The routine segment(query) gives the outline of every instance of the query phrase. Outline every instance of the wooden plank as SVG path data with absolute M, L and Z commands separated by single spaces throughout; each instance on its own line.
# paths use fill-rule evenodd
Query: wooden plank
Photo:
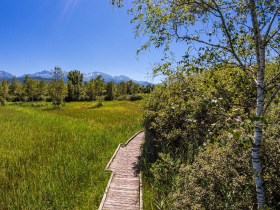
M 105 190 L 105 192 L 102 199 L 101 203 L 98 210 L 102 210 L 102 208 L 105 203 L 106 197 L 108 193 L 110 185 L 112 181 L 114 174 L 114 172 L 112 172 L 111 176 L 107 185 L 107 186 Z
M 138 132 L 124 144 L 120 144 L 114 154 L 107 166 L 105 170 L 111 170 L 114 174 L 107 191 L 104 195 L 105 201 L 100 205 L 99 209 L 107 209 L 111 210 L 126 209 L 134 210 L 135 209 L 139 210 L 142 205 L 142 201 L 140 200 L 142 191 L 140 184 L 141 182 L 141 176 L 139 175 L 140 171 L 139 167 L 139 163 L 141 152 L 140 148 L 144 134 L 143 132 Z

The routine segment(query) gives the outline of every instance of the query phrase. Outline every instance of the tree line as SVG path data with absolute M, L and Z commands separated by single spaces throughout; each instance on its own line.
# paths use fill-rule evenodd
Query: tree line
M 0 83 L 0 100 L 3 106 L 8 101 L 27 101 L 33 103 L 35 101 L 51 101 L 59 106 L 61 104 L 66 101 L 90 101 L 97 100 L 101 103 L 102 99 L 107 100 L 132 100 L 141 99 L 140 94 L 150 93 L 154 87 L 153 85 L 149 84 L 145 87 L 135 83 L 131 80 L 118 83 L 114 81 L 105 82 L 101 75 L 99 75 L 95 78 L 90 79 L 89 81 L 83 82 L 83 74 L 77 70 L 73 70 L 68 73 L 67 78 L 68 80 L 66 85 L 63 77 L 63 73 L 60 67 L 56 66 L 52 72 L 52 79 L 47 83 L 45 79 L 39 80 L 32 78 L 27 75 L 24 78 L 22 83 L 14 76 L 11 82 L 4 78 Z

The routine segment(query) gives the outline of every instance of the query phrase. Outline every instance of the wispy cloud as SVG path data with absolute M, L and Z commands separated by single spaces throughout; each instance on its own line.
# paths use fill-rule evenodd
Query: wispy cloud
M 79 1 L 80 0 L 67 0 L 62 13 L 60 19 L 61 21 L 62 19 L 69 10 L 71 10 L 75 9 L 76 6 Z

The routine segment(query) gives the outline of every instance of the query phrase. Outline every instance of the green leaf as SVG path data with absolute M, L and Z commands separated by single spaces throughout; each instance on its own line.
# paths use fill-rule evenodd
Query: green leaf
M 241 132 L 240 131 L 236 131 L 233 135 L 233 138 L 237 140 L 240 138 L 241 134 Z
M 223 129 L 223 125 L 221 124 L 217 124 L 217 128 L 220 130 Z
M 251 119 L 247 119 L 246 121 L 249 125 L 250 124 L 252 123 Z
M 247 127 L 247 132 L 250 133 L 251 129 L 249 124 Z
M 245 138 L 243 139 L 243 143 L 246 147 L 250 147 L 252 144 L 250 140 Z
M 228 133 L 227 135 L 229 138 L 233 138 L 233 134 L 232 133 Z
M 260 117 L 260 118 L 262 122 L 266 125 L 268 125 L 268 123 L 265 117 L 263 116 Z
M 244 145 L 245 144 L 241 143 L 237 146 L 242 147 L 244 147 Z
M 188 110 L 193 110 L 193 106 L 188 104 L 189 105 L 187 105 L 184 107 Z
M 227 140 L 224 138 L 223 138 L 219 141 L 223 144 L 226 144 Z

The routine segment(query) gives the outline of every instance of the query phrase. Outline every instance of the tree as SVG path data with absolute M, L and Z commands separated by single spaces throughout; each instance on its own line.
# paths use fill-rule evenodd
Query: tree
M 29 79 L 30 79 L 28 74 L 26 75 L 25 76 L 22 80 L 23 80 L 23 84 L 26 84 Z
M 151 92 L 153 88 L 151 84 L 148 84 L 146 87 L 147 93 L 151 93 Z
M 108 81 L 105 87 L 107 96 L 109 100 L 113 100 L 114 98 L 114 82 L 112 81 L 109 82 Z
M 118 83 L 120 84 L 120 94 L 122 95 L 126 95 L 127 93 L 127 87 L 126 82 L 122 82 Z
M 138 93 L 139 89 L 139 85 L 135 83 L 134 83 L 131 88 L 131 94 L 134 95 L 137 93 Z
M 29 97 L 27 95 L 27 89 L 26 91 L 27 87 L 27 82 L 30 78 L 28 74 L 26 75 L 25 76 L 22 80 L 23 81 L 22 88 L 22 97 L 24 101 L 28 101 L 29 99 Z
M 76 70 L 72 70 L 74 71 L 70 71 L 67 76 L 68 80 L 68 94 L 71 100 L 76 100 L 76 101 L 80 100 L 82 93 L 83 78 L 83 74 L 79 72 L 81 71 Z
M 46 100 L 47 89 L 47 85 L 46 80 L 43 79 L 39 81 L 38 86 L 38 97 L 42 98 L 41 99 L 43 98 L 44 103 Z
M 131 90 L 134 83 L 132 80 L 130 80 L 126 82 L 126 86 L 127 94 L 131 94 Z
M 17 102 L 18 97 L 19 98 L 21 91 L 21 85 L 18 79 L 14 76 L 10 86 L 10 94 L 14 96 Z
M 94 100 L 95 94 L 94 94 L 93 79 L 89 79 L 91 80 L 85 82 L 85 92 L 88 98 L 89 101 L 90 99 L 90 101 Z
M 1 105 L 5 105 L 5 103 L 3 99 L 3 95 L 2 97 L 3 94 L 3 90 L 2 83 L 0 80 L 0 99 Z
M 2 95 L 4 103 L 6 101 L 8 96 L 9 96 L 9 80 L 5 79 L 2 81 L 2 86 L 3 90 L 2 88 L 3 92 L 2 91 L 3 94 Z
M 119 84 L 118 82 L 115 86 L 115 95 L 117 99 L 121 94 L 120 82 Z
M 37 86 L 37 81 L 35 79 L 29 78 L 26 82 L 26 93 L 29 99 L 31 98 L 32 102 L 32 106 L 33 104 L 34 98 L 37 94 L 38 91 Z
M 148 49 L 151 45 L 157 48 L 163 47 L 165 54 L 163 59 L 165 62 L 157 64 L 154 69 L 154 73 L 162 72 L 163 74 L 171 76 L 177 73 L 171 70 L 174 66 L 172 52 L 171 57 L 167 54 L 170 49 L 170 44 L 174 41 L 182 43 L 186 45 L 187 52 L 178 63 L 177 70 L 185 73 L 198 73 L 204 69 L 211 68 L 216 68 L 220 65 L 225 65 L 229 68 L 238 67 L 246 74 L 247 78 L 257 90 L 256 103 L 256 119 L 258 119 L 256 124 L 252 147 L 252 163 L 255 173 L 254 177 L 255 179 L 258 203 L 259 208 L 263 207 L 265 203 L 265 198 L 260 157 L 264 116 L 272 101 L 278 93 L 280 89 L 279 77 L 280 73 L 279 71 L 273 76 L 266 78 L 266 67 L 272 59 L 279 62 L 279 53 L 280 25 L 279 21 L 280 9 L 278 0 L 269 0 L 265 1 L 253 0 L 230 1 L 216 0 L 208 0 L 204 1 L 198 0 L 135 0 L 130 11 L 134 14 L 133 23 L 136 23 L 135 32 L 137 38 L 142 34 L 150 38 L 137 52 Z M 122 6 L 122 0 L 112 0 L 111 3 L 120 7 Z
M 143 85 L 141 85 L 143 86 L 139 85 L 139 92 L 142 93 L 148 93 L 147 88 Z
M 53 103 L 57 105 L 58 107 L 60 106 L 67 95 L 67 86 L 64 82 L 63 78 L 63 74 L 61 68 L 57 66 L 52 71 L 53 79 L 49 82 L 48 87 L 48 91 L 50 96 L 51 96 Z
M 93 85 L 96 97 L 97 96 L 99 96 L 99 103 L 101 106 L 102 102 L 102 98 L 101 98 L 104 88 L 104 78 L 102 79 L 101 80 L 102 76 L 103 75 L 98 75 L 93 81 Z
M 9 80 L 8 80 L 4 78 L 2 82 L 0 82 L 0 92 L 1 100 L 1 104 L 4 105 L 6 104 L 7 97 L 9 96 Z

